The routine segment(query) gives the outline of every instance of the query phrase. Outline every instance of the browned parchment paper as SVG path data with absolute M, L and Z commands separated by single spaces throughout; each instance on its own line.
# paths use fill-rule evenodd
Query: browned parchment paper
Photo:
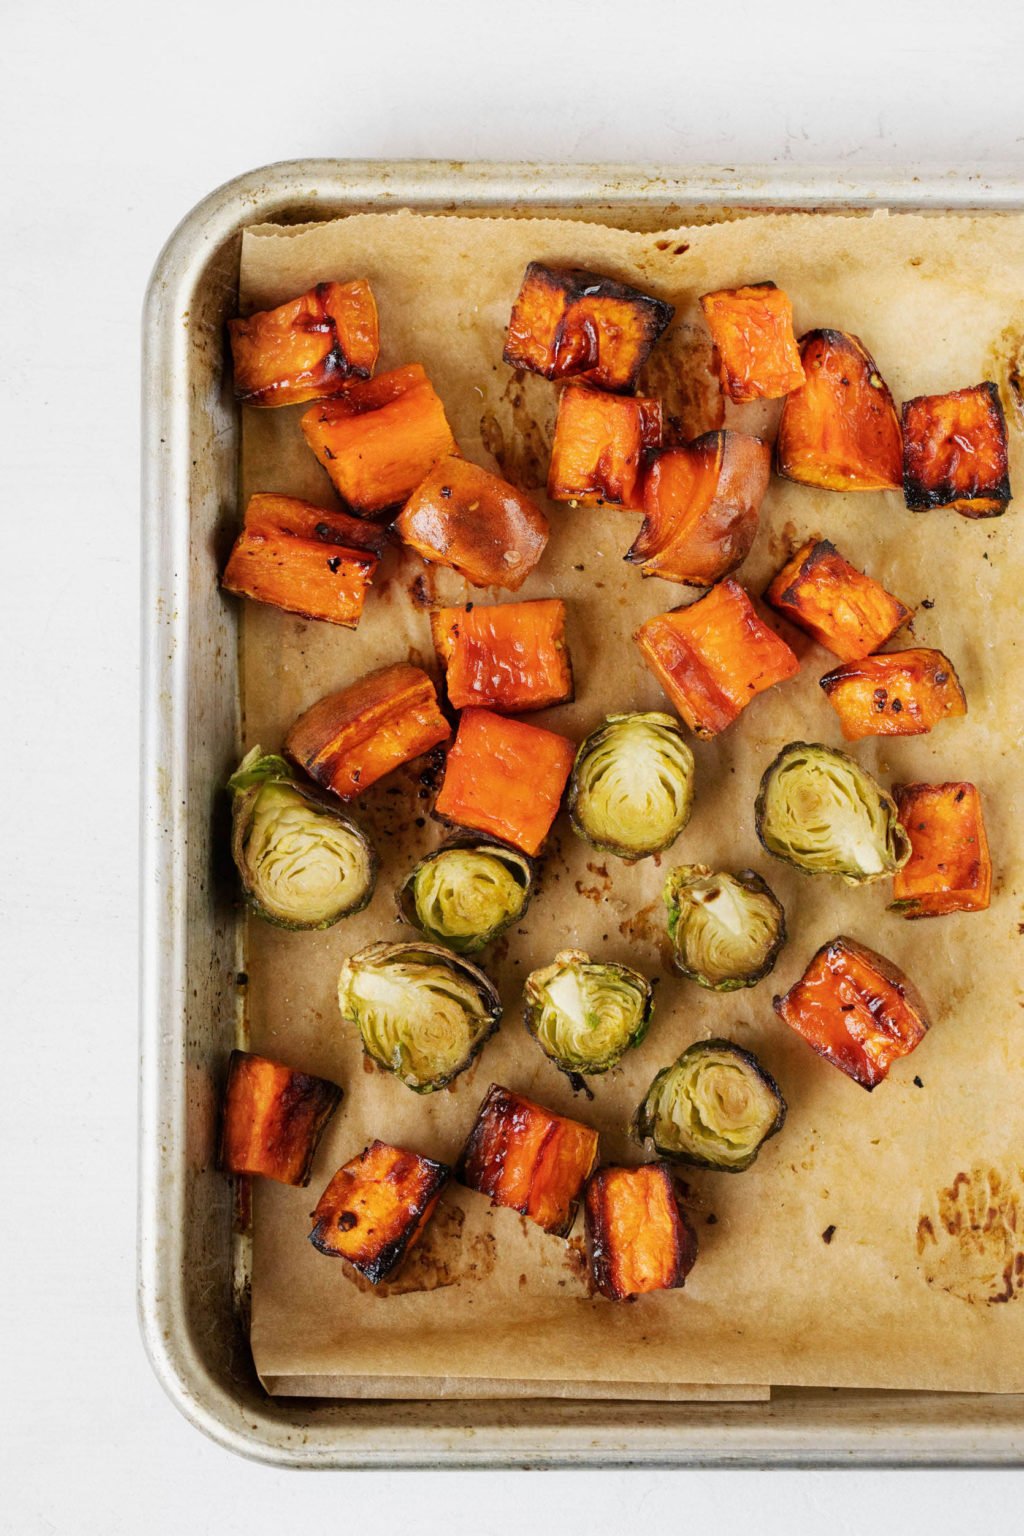
M 972 523 L 952 513 L 910 514 L 896 495 L 833 495 L 772 480 L 756 545 L 740 576 L 757 593 L 797 541 L 821 533 L 919 610 L 914 636 L 951 654 L 968 693 L 970 714 L 920 739 L 856 743 L 853 755 L 884 780 L 970 778 L 981 784 L 996 874 L 991 911 L 911 924 L 887 912 L 889 883 L 858 889 L 803 877 L 759 850 L 751 816 L 758 775 L 780 747 L 794 737 L 840 744 L 837 722 L 816 684 L 833 659 L 807 641 L 800 678 L 762 698 L 717 742 L 697 745 L 696 814 L 671 853 L 631 868 L 593 852 L 557 821 L 538 896 L 520 929 L 484 958 L 507 1006 L 503 1029 L 451 1091 L 422 1098 L 362 1062 L 357 1038 L 338 1021 L 334 985 L 343 956 L 374 938 L 399 936 L 391 892 L 415 859 L 440 839 L 419 764 L 367 793 L 359 807 L 383 854 L 378 894 L 369 910 L 323 934 L 285 934 L 253 921 L 247 962 L 252 1046 L 343 1083 L 347 1095 L 320 1151 L 308 1192 L 261 1183 L 255 1194 L 252 1342 L 258 1370 L 278 1390 L 371 1390 L 423 1378 L 426 1391 L 529 1389 L 687 1394 L 686 1383 L 1024 1390 L 1024 1067 L 1021 736 L 1024 458 L 1020 401 L 1011 384 L 1024 335 L 1024 218 L 768 216 L 651 236 L 568 222 L 425 217 L 396 212 L 296 230 L 255 229 L 244 238 L 241 287 L 246 308 L 276 304 L 320 279 L 368 276 L 381 306 L 384 367 L 420 359 L 442 394 L 463 451 L 542 496 L 556 391 L 541 379 L 517 379 L 501 361 L 503 326 L 528 258 L 589 265 L 646 286 L 677 305 L 677 322 L 650 364 L 648 384 L 692 433 L 721 423 L 723 413 L 695 300 L 705 289 L 772 277 L 793 297 L 798 331 L 829 324 L 861 335 L 898 398 L 999 379 L 1012 428 L 1012 473 L 1019 501 L 1003 519 Z M 746 1174 L 686 1174 L 702 1255 L 685 1289 L 618 1306 L 588 1295 L 578 1236 L 567 1245 L 454 1185 L 420 1251 L 393 1285 L 373 1294 L 307 1244 L 308 1213 L 334 1169 L 379 1135 L 453 1162 L 486 1088 L 494 1079 L 599 1126 L 605 1160 L 637 1160 L 623 1127 L 654 1072 L 696 1038 L 720 1033 L 756 1050 L 784 1088 L 789 1123 Z M 297 712 L 374 665 L 408 656 L 433 667 L 426 614 L 432 603 L 488 597 L 398 551 L 390 553 L 356 634 L 248 604 L 244 644 L 245 741 L 274 749 Z M 553 506 L 550 549 L 520 596 L 567 598 L 578 698 L 535 719 L 578 739 L 607 711 L 663 705 L 629 638 L 641 618 L 686 600 L 685 589 L 641 578 L 621 561 L 639 523 L 631 514 Z M 935 1027 L 918 1051 L 870 1096 L 815 1055 L 772 1014 L 771 995 L 792 983 L 818 945 L 840 931 L 873 945 L 905 968 L 930 1001 Z M 526 1035 L 519 1014 L 522 977 L 568 943 L 660 976 L 655 1021 L 642 1047 L 580 1099 Z M 791 938 L 772 977 L 747 992 L 718 997 L 668 975 L 659 890 L 672 859 L 760 869 L 786 904 Z M 300 437 L 297 409 L 245 414 L 243 492 L 286 491 L 331 504 L 330 485 Z M 773 433 L 777 407 L 728 408 L 729 422 Z

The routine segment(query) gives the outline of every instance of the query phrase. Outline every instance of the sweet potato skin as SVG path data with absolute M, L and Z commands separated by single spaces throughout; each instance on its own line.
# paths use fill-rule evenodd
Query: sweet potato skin
M 377 1140 L 338 1171 L 317 1202 L 310 1241 L 323 1254 L 344 1259 L 375 1285 L 394 1275 L 421 1235 L 452 1172 L 446 1165 Z
M 370 285 L 363 279 L 345 284 L 325 282 L 279 307 L 227 322 L 233 358 L 236 397 L 244 404 L 261 407 L 289 405 L 340 394 L 356 380 L 370 378 L 376 363 L 379 343 L 377 310 Z
M 284 752 L 320 786 L 347 800 L 355 797 L 384 774 L 449 739 L 451 728 L 440 710 L 432 681 L 423 670 L 403 662 L 372 671 L 346 688 L 321 699 L 295 721 L 284 740 Z
M 327 1124 L 342 1099 L 342 1089 L 336 1084 L 251 1053 L 235 1050 L 230 1059 L 222 1116 L 219 1164 L 223 1170 L 235 1174 L 258 1175 L 294 1186 L 308 1186 L 316 1148 Z
M 697 1237 L 681 1208 L 671 1171 L 665 1163 L 653 1163 L 635 1167 L 603 1167 L 594 1173 L 587 1184 L 584 1205 L 587 1245 L 592 1276 L 599 1292 L 610 1300 L 622 1301 L 657 1290 L 682 1287 L 697 1258 Z
M 924 1037 L 930 1023 L 924 1003 L 911 982 L 899 968 L 883 956 L 849 938 L 840 935 L 817 951 L 799 981 L 783 996 L 772 999 L 776 1013 L 816 1051 L 869 1092 L 885 1079 L 893 1062 L 911 1053 Z
M 917 397 L 904 403 L 902 413 L 904 444 L 903 484 L 907 506 L 916 512 L 948 507 L 972 519 L 1003 515 L 1011 498 L 1006 421 L 996 383 L 987 380 L 977 386 L 942 395 Z
M 547 518 L 527 495 L 487 470 L 455 455 L 441 458 L 413 492 L 394 526 L 402 541 L 427 561 L 449 566 L 475 586 L 517 590 L 541 559 L 550 532 Z
M 224 590 L 307 617 L 354 628 L 358 624 L 383 542 L 383 530 L 372 529 L 378 540 L 368 540 L 369 526 L 342 513 L 319 508 L 295 498 L 272 495 L 254 495 L 246 511 L 243 528 L 233 548 L 221 581 Z
M 903 480 L 901 425 L 891 395 L 871 355 L 856 336 L 833 330 L 816 330 L 808 333 L 800 339 L 800 353 L 806 382 L 786 398 L 779 425 L 776 447 L 776 469 L 785 478 L 824 489 L 844 491 L 867 491 L 902 488 Z
M 566 1236 L 573 1225 L 581 1190 L 597 1159 L 598 1135 L 594 1129 L 557 1114 L 497 1084 L 491 1084 L 456 1166 L 455 1177 L 467 1187 L 489 1196 L 492 1203 L 518 1211 L 554 1235 Z
M 454 744 L 448 754 L 443 784 L 434 806 L 434 815 L 459 826 L 489 834 L 531 856 L 538 854 L 559 808 L 575 755 L 575 744 L 559 734 L 482 709 L 464 709 Z
M 770 282 L 706 293 L 699 299 L 715 347 L 723 393 L 736 403 L 779 398 L 800 387 L 806 379 L 793 326 L 792 306 L 787 295 Z
M 915 783 L 893 786 L 900 819 L 910 838 L 911 856 L 905 866 L 894 875 L 891 909 L 910 919 L 985 910 L 990 904 L 992 869 L 980 794 L 976 786 L 966 781 L 935 784 Z
M 869 736 L 904 736 L 925 734 L 943 720 L 967 713 L 966 698 L 952 663 L 942 652 L 926 647 L 871 656 L 846 663 L 823 676 L 819 684 L 838 715 L 844 739 L 854 740 Z
M 647 452 L 661 444 L 662 416 L 660 401 L 604 394 L 598 390 L 571 384 L 561 391 L 550 462 L 547 488 L 550 499 L 586 505 L 609 505 L 631 510 L 643 510 L 642 484 Z
M 446 671 L 446 691 L 451 707 L 458 710 L 468 707 L 484 707 L 503 713 L 517 713 L 547 707 L 573 699 L 573 673 L 565 635 L 566 608 L 561 598 L 491 606 L 476 605 L 438 610 L 431 615 L 432 640 Z
M 858 660 L 876 651 L 912 618 L 914 612 L 873 579 L 849 564 L 828 540 L 808 540 L 779 571 L 765 593 L 766 602 L 843 660 Z

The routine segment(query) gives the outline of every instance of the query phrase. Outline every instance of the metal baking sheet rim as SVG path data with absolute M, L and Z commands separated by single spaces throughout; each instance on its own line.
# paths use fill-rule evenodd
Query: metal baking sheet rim
M 159 1382 L 184 1415 L 221 1445 L 253 1459 L 293 1467 L 893 1466 L 1024 1465 L 1024 1397 L 990 1395 L 782 1390 L 763 1403 L 629 1404 L 577 1401 L 274 1401 L 261 1392 L 239 1338 L 225 1343 L 216 1316 L 200 1314 L 187 1295 L 187 1224 L 203 1228 L 204 1167 L 188 1160 L 196 1093 L 188 1078 L 190 902 L 205 892 L 207 878 L 188 842 L 190 727 L 197 717 L 189 661 L 204 638 L 189 597 L 193 507 L 232 499 L 200 485 L 205 456 L 194 451 L 197 426 L 208 432 L 207 457 L 226 473 L 231 423 L 199 415 L 197 313 L 207 283 L 229 306 L 233 254 L 245 225 L 406 206 L 435 211 L 546 211 L 681 223 L 715 212 L 781 208 L 1009 211 L 1024 208 L 1024 180 L 1019 166 L 982 174 L 882 170 L 857 176 L 827 168 L 670 168 L 479 163 L 312 160 L 281 163 L 243 175 L 210 194 L 177 226 L 156 263 L 145 302 L 143 377 L 143 622 L 138 1310 L 144 1345 Z M 233 1329 L 230 1240 L 201 1252 L 210 1274 L 203 1293 L 215 1299 L 226 1328 Z M 215 672 L 232 728 L 237 710 L 230 618 L 224 618 Z M 206 318 L 207 351 L 220 348 L 220 329 Z M 213 1212 L 207 1226 L 224 1237 L 223 1211 Z

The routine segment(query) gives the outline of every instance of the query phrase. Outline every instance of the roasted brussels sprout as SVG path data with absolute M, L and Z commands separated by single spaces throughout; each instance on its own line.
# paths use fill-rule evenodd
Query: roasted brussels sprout
M 911 846 L 892 799 L 861 766 L 845 753 L 824 745 L 795 742 L 785 747 L 767 768 L 761 780 L 755 808 L 756 832 L 766 851 L 809 874 L 834 874 L 853 885 L 888 877 L 907 862 Z
M 495 987 L 481 970 L 445 949 L 429 944 L 376 942 L 346 959 L 339 976 L 338 995 L 342 1017 L 358 1026 L 366 1054 L 416 1092 L 425 1093 L 442 1088 L 468 1067 L 498 1025 L 502 1007 Z
M 527 1028 L 550 1059 L 567 1075 L 598 1075 L 616 1065 L 627 1050 L 641 1042 L 649 1026 L 653 1005 L 653 989 L 646 977 L 624 965 L 591 961 L 584 951 L 566 950 L 556 955 L 554 963 L 529 974 L 524 987 L 524 1014 Z
M 483 948 L 523 915 L 530 900 L 534 868 L 524 855 L 501 844 L 474 839 L 458 839 L 428 855 L 417 864 L 399 890 L 398 900 L 401 917 L 431 940 L 463 955 Z
M 694 759 L 677 721 L 667 714 L 653 711 L 611 715 L 582 742 L 575 759 L 569 788 L 569 811 L 574 830 L 601 852 L 615 854 L 631 862 L 662 851 L 671 845 L 690 819 L 694 789 Z
M 681 974 L 712 990 L 724 992 L 754 985 L 769 973 L 786 938 L 784 909 L 763 879 L 753 871 L 715 872 L 703 864 L 680 867 L 669 874 L 664 887 L 669 936 L 672 942 L 674 962 Z
M 633 1131 L 639 1140 L 651 1139 L 658 1153 L 669 1159 L 720 1171 L 739 1172 L 753 1164 L 763 1143 L 782 1129 L 788 1108 L 778 1086 L 752 1053 L 724 1039 L 711 1039 L 694 1043 L 671 1065 L 656 1075 L 633 1121 Z
M 366 906 L 373 892 L 377 867 L 376 853 L 364 832 L 316 788 L 298 782 L 290 765 L 282 757 L 263 753 L 258 746 L 248 753 L 227 785 L 232 795 L 232 852 L 247 898 L 255 911 L 266 920 L 292 930 L 323 929 Z

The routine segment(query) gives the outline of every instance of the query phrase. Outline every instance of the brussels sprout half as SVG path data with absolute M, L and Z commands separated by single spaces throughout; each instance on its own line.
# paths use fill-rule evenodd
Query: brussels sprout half
M 585 952 L 569 950 L 558 953 L 553 964 L 530 973 L 524 985 L 524 1014 L 526 1026 L 546 1054 L 564 1073 L 583 1076 L 603 1074 L 616 1065 L 626 1051 L 641 1042 L 649 1026 L 653 1005 L 653 986 L 644 976 L 624 965 L 591 961 Z
M 463 955 L 480 950 L 525 913 L 532 893 L 533 865 L 523 854 L 504 845 L 477 838 L 459 838 L 428 855 L 418 863 L 397 892 L 401 917 L 431 940 Z
M 694 790 L 694 758 L 676 719 L 661 712 L 640 712 L 610 716 L 580 744 L 571 775 L 568 808 L 574 830 L 601 852 L 612 853 L 632 863 L 670 847 L 690 819 Z
M 291 930 L 324 929 L 365 907 L 373 893 L 377 870 L 377 856 L 366 834 L 316 787 L 298 782 L 292 768 L 282 757 L 263 753 L 258 746 L 248 753 L 227 785 L 232 797 L 232 854 L 250 905 L 265 920 Z
M 366 1054 L 416 1092 L 427 1093 L 443 1087 L 466 1069 L 498 1026 L 502 1011 L 497 989 L 480 969 L 441 947 L 429 944 L 376 942 L 350 956 L 342 966 L 337 990 L 342 1017 L 358 1027 Z
M 675 966 L 681 974 L 712 990 L 724 992 L 754 985 L 770 972 L 786 938 L 785 911 L 764 880 L 753 871 L 715 872 L 703 865 L 680 866 L 668 876 L 663 890 Z
M 899 820 L 895 802 L 857 762 L 845 753 L 821 744 L 795 742 L 784 747 L 762 776 L 755 808 L 755 821 L 758 838 L 768 852 L 809 874 L 835 874 L 850 884 L 861 884 L 891 875 L 906 863 L 910 855 L 909 837 Z
M 752 1053 L 726 1040 L 712 1039 L 694 1043 L 671 1065 L 657 1074 L 634 1118 L 633 1132 L 641 1142 L 650 1138 L 659 1154 L 669 1159 L 713 1170 L 739 1172 L 753 1164 L 763 1143 L 782 1128 L 788 1107 L 776 1083 Z

